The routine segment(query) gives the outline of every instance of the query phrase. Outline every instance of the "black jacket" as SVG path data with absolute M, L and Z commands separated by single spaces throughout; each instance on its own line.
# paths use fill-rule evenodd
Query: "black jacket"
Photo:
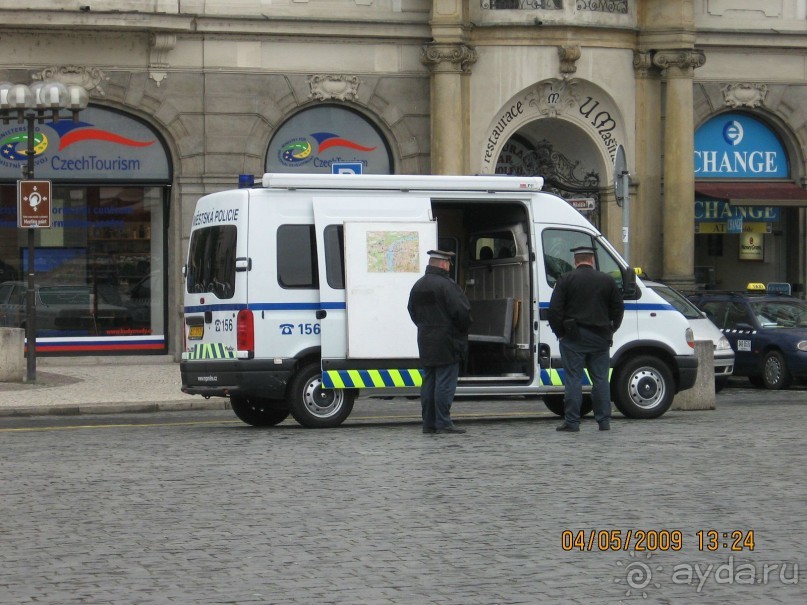
M 407 307 L 411 318 L 417 327 L 417 335 L 420 360 L 424 366 L 440 366 L 459 362 L 466 358 L 467 353 L 468 331 L 472 321 L 469 301 L 461 289 L 449 276 L 448 272 L 435 266 L 427 266 L 424 276 L 417 281 L 411 290 Z
M 624 313 L 623 297 L 617 283 L 610 275 L 596 270 L 589 265 L 579 265 L 575 270 L 565 274 L 557 281 L 550 302 L 548 320 L 552 330 L 560 339 L 566 335 L 564 320 L 575 319 L 577 324 L 588 328 L 610 340 L 612 335 L 621 325 Z

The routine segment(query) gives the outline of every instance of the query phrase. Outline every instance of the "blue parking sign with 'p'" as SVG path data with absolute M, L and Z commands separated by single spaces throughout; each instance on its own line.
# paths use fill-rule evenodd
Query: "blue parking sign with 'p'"
M 361 162 L 346 162 L 342 163 L 332 163 L 332 174 L 362 174 L 363 166 Z

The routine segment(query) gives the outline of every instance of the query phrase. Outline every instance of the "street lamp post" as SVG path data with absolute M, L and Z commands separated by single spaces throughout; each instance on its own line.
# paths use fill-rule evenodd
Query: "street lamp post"
M 23 179 L 18 185 L 18 193 L 22 182 L 34 180 L 36 148 L 36 123 L 42 123 L 49 119 L 54 123 L 71 116 L 74 122 L 78 122 L 79 112 L 87 107 L 89 97 L 87 92 L 83 87 L 76 85 L 68 87 L 58 81 L 40 81 L 29 86 L 22 84 L 0 83 L 0 118 L 4 124 L 9 124 L 13 118 L 19 124 L 26 124 L 26 163 L 22 172 Z M 36 381 L 36 310 L 35 287 L 35 231 L 38 225 L 32 224 L 28 229 L 28 276 L 26 308 L 27 382 Z M 63 109 L 71 112 L 69 116 L 62 116 Z M 18 226 L 23 227 L 22 220 L 18 216 Z M 48 217 L 47 226 L 51 223 Z

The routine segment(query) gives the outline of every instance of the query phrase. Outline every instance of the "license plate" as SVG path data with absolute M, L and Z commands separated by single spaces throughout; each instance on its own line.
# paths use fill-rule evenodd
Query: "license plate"
M 188 339 L 201 339 L 204 334 L 204 326 L 202 325 L 189 326 L 189 330 Z

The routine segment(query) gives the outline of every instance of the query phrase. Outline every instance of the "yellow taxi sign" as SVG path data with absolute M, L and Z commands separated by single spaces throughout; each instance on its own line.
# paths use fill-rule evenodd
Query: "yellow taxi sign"
M 747 291 L 765 291 L 766 289 L 765 285 L 762 283 L 757 283 L 751 282 L 753 283 L 748 283 L 746 287 Z

